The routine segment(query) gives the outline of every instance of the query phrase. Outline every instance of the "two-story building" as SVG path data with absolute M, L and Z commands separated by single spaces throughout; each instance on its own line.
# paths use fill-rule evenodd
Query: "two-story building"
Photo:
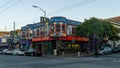
M 33 34 L 34 24 L 28 24 L 28 25 L 21 27 L 21 35 L 22 35 L 20 39 L 19 40 L 20 49 L 24 51 L 24 50 L 28 50 L 31 46 L 32 48 L 32 42 Z
M 8 48 L 8 45 L 7 40 L 10 35 L 10 32 L 8 31 L 1 31 L 0 34 L 0 50 Z
M 83 22 L 80 22 L 68 19 L 64 17 L 58 16 L 59 17 L 54 17 L 50 18 L 49 23 L 49 25 L 47 25 L 44 23 L 36 23 L 39 25 L 35 25 L 34 29 L 34 33 L 35 37 L 32 40 L 33 44 L 35 47 L 36 48 L 43 53 L 41 54 L 44 55 L 49 54 L 53 54 L 54 51 L 55 53 L 55 51 L 60 53 L 62 53 L 60 52 L 64 50 L 67 53 L 71 53 L 71 51 L 75 51 L 76 52 L 80 49 L 80 45 L 79 42 L 84 41 L 88 41 L 88 39 L 83 37 L 78 37 L 76 34 L 76 26 L 80 25 Z
M 115 27 L 119 29 L 120 29 L 120 16 L 116 16 L 116 17 L 107 18 L 106 20 L 110 21 L 111 24 Z M 113 48 L 119 46 L 120 46 L 120 40 L 116 40 L 114 44 L 113 41 L 109 40 L 108 44 L 110 44 Z M 120 38 L 120 33 L 118 33 L 118 34 Z

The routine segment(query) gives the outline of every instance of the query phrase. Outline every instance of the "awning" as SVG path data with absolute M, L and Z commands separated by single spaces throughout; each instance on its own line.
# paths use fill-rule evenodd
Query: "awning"
M 9 45 L 6 43 L 0 43 L 0 47 L 5 47 Z
M 72 36 L 68 36 L 64 37 L 42 37 L 34 38 L 33 37 L 32 42 L 40 42 L 44 41 L 57 40 L 63 40 L 70 41 L 74 40 L 79 41 L 88 41 L 89 39 L 85 37 Z
M 32 41 L 30 40 L 21 40 L 20 39 L 19 44 L 31 44 Z

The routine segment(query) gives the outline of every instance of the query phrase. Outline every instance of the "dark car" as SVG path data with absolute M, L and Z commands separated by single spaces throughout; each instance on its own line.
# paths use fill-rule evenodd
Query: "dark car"
M 40 56 L 41 54 L 41 52 L 39 52 L 32 48 L 31 48 L 24 52 L 24 55 L 29 56 Z
M 120 46 L 113 48 L 113 52 L 116 53 L 116 52 L 120 52 Z

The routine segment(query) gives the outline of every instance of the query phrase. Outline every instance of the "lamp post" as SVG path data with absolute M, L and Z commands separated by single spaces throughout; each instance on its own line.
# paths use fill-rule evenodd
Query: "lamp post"
M 41 8 L 37 6 L 33 5 L 34 8 L 37 8 L 41 10 L 44 14 L 44 24 L 46 21 L 46 11 Z
M 48 24 L 46 22 L 46 11 L 41 8 L 37 6 L 33 5 L 34 8 L 37 8 L 41 10 L 44 14 L 44 23 L 46 26 L 46 32 L 45 36 L 47 36 L 48 32 L 47 34 Z
M 44 23 L 46 27 L 45 37 L 46 37 L 48 33 L 47 34 L 48 24 L 46 22 L 46 11 L 41 8 L 38 6 L 33 5 L 34 8 L 37 8 L 41 10 L 44 14 Z M 46 55 L 46 48 L 44 49 L 43 46 L 42 47 L 44 50 L 43 51 L 45 52 L 45 57 Z M 45 38 L 45 40 L 46 40 L 46 39 Z

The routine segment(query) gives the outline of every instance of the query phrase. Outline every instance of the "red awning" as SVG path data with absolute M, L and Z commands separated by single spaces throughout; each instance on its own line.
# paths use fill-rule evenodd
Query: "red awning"
M 33 37 L 32 42 L 39 42 L 44 41 L 48 41 L 52 38 L 48 37 L 40 37 L 38 38 L 34 38 Z
M 83 37 L 79 37 L 78 36 L 77 41 L 89 41 L 89 38 Z
M 56 38 L 48 36 L 49 37 L 44 37 L 34 38 L 33 37 L 32 42 L 39 42 L 44 41 L 57 40 L 63 40 L 70 41 L 74 40 L 79 41 L 88 41 L 89 39 L 85 37 L 72 36 L 62 37 L 56 37 Z

